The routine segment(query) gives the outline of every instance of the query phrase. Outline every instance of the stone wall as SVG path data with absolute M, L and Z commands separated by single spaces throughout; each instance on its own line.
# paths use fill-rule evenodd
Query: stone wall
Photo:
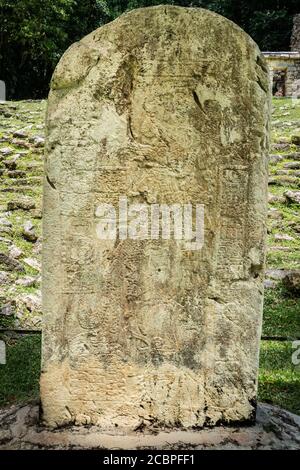
M 284 72 L 285 76 L 285 92 L 284 96 L 290 97 L 293 96 L 300 96 L 300 52 L 266 52 L 262 54 L 264 54 L 269 70 L 270 82 L 273 83 L 273 77 L 276 72 L 280 71 Z
M 294 18 L 293 29 L 291 39 L 291 50 L 300 52 L 300 14 L 298 14 L 294 16 Z

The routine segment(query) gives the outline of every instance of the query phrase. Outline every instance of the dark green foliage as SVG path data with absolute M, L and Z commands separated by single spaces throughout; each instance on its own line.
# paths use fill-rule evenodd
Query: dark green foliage
M 41 339 L 40 335 L 29 335 L 15 339 L 2 336 L 0 339 L 5 341 L 7 353 L 7 361 L 6 365 L 0 364 L 0 406 L 4 406 L 11 403 L 25 401 L 29 399 L 37 399 L 39 395 L 40 353 L 41 345 Z
M 272 11 L 256 11 L 249 19 L 247 23 L 247 31 L 257 42 L 262 50 L 289 50 L 289 46 L 292 27 L 292 17 L 287 10 Z
M 6 82 L 8 97 L 12 99 L 46 97 L 48 90 L 49 82 L 55 66 L 62 54 L 69 45 L 103 24 L 114 19 L 124 12 L 136 8 L 162 4 L 172 4 L 176 5 L 208 8 L 225 16 L 237 23 L 251 35 L 264 50 L 288 50 L 292 25 L 292 16 L 299 11 L 298 0 L 259 0 L 248 1 L 226 0 L 0 0 L 0 62 L 1 66 L 0 78 Z
M 0 9 L 1 13 L 0 20 L 1 27 L 0 34 L 0 59 L 1 67 L 0 78 L 6 82 L 8 98 L 12 99 L 45 97 L 48 92 L 49 83 L 54 69 L 59 59 L 68 46 L 102 24 L 110 20 L 103 1 L 95 0 L 0 0 Z
M 46 95 L 48 87 L 49 79 L 54 68 L 68 42 L 67 28 L 71 20 L 71 8 L 74 4 L 74 0 L 0 0 L 1 10 L 0 22 L 1 26 L 0 47 L 1 79 L 5 81 L 9 97 L 13 98 L 17 97 L 31 98 Z

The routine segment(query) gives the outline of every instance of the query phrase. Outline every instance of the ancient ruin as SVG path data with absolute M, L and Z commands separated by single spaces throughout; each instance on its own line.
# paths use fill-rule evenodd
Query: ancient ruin
M 291 39 L 291 50 L 294 51 L 300 52 L 300 14 L 298 14 L 294 16 L 293 25 L 293 29 Z
M 253 40 L 232 22 L 207 10 L 160 6 L 135 10 L 98 29 L 70 47 L 60 61 L 53 76 L 48 105 L 44 197 L 43 262 L 43 302 L 44 320 L 41 389 L 43 421 L 52 427 L 70 424 L 96 424 L 107 430 L 136 429 L 151 426 L 185 428 L 236 422 L 249 422 L 255 418 L 258 362 L 262 312 L 266 225 L 269 83 L 265 62 Z M 121 217 L 115 237 L 99 237 L 99 226 L 103 207 L 116 207 L 124 196 L 129 204 L 144 204 L 149 210 L 156 205 L 201 205 L 204 209 L 204 244 L 189 248 L 181 237 L 145 236 L 130 238 Z M 114 212 L 109 210 L 104 221 L 110 226 Z
M 270 80 L 272 85 L 272 94 L 277 97 L 289 97 L 300 98 L 300 14 L 294 16 L 294 20 L 291 41 L 291 51 L 282 51 L 262 52 L 269 67 Z
M 284 52 L 264 52 L 263 54 L 269 68 L 270 80 L 272 88 L 272 94 L 277 97 L 291 97 L 300 98 L 300 51 L 290 51 Z

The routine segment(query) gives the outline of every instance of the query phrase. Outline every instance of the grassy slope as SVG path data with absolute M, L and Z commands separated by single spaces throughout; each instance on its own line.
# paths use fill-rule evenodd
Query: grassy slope
M 292 365 L 292 341 L 262 341 L 260 359 L 259 390 L 259 400 L 277 404 L 300 415 L 300 366 Z M 267 269 L 300 269 L 300 237 L 295 227 L 300 225 L 299 207 L 294 204 L 288 205 L 278 201 L 269 206 L 279 211 L 280 219 L 270 219 L 268 223 L 268 244 Z M 265 291 L 263 330 L 263 336 L 285 336 L 292 340 L 300 336 L 300 299 L 291 297 L 279 282 L 277 289 L 269 289 Z M 285 138 L 289 140 L 292 134 L 300 134 L 300 102 L 287 99 L 273 99 L 273 108 L 272 142 L 275 143 Z M 283 169 L 286 163 L 293 161 L 289 156 L 292 152 L 300 152 L 300 148 L 292 145 L 288 150 L 271 150 L 271 153 L 284 155 L 284 159 L 275 164 L 270 164 L 270 177 L 282 179 L 278 184 L 269 186 L 269 193 L 281 197 L 286 190 L 299 190 L 300 182 L 299 176 L 295 179 L 295 183 L 284 183 L 284 178 L 277 175 L 277 171 Z M 294 240 L 276 240 L 275 234 L 285 234 L 291 236 Z M 275 251 L 279 247 L 284 247 L 290 251 Z
M 32 142 L 35 136 L 43 136 L 44 121 L 46 100 L 28 102 L 21 101 L 8 103 L 7 107 L 0 107 L 6 109 L 12 116 L 8 117 L 0 113 L 0 139 L 4 141 L 0 143 L 0 148 L 10 148 L 13 153 L 2 158 L 0 168 L 2 173 L 0 177 L 0 218 L 7 217 L 12 224 L 12 232 L 8 235 L 0 233 L 0 252 L 8 254 L 10 245 L 2 239 L 7 239 L 23 252 L 19 260 L 25 270 L 22 274 L 16 271 L 9 272 L 9 282 L 0 284 L 0 309 L 7 302 L 14 302 L 22 295 L 39 293 L 39 280 L 34 287 L 26 287 L 15 284 L 16 280 L 27 276 L 38 277 L 39 271 L 26 263 L 25 259 L 34 259 L 40 263 L 40 253 L 36 251 L 36 246 L 22 236 L 23 224 L 30 219 L 35 226 L 35 232 L 38 238 L 41 234 L 42 179 L 43 167 L 43 148 L 36 147 Z M 17 327 L 36 328 L 40 326 L 41 315 L 40 311 L 30 312 L 23 303 L 19 302 L 14 316 L 4 317 L 0 315 L 0 327 L 11 325 Z M 23 195 L 35 201 L 36 208 L 30 211 L 18 210 L 12 211 L 6 217 L 7 203 L 23 197 Z M 25 177 L 12 177 L 7 170 L 3 161 L 8 160 L 13 160 L 16 155 L 19 155 L 17 162 L 17 170 L 24 171 Z M 27 133 L 27 138 L 14 137 L 13 133 L 21 129 Z M 0 265 L 0 271 L 6 270 L 6 266 Z

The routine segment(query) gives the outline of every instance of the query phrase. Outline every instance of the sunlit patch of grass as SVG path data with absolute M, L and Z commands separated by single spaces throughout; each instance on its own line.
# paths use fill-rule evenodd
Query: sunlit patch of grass
M 299 269 L 300 261 L 300 250 L 296 250 L 292 251 L 272 251 L 268 252 L 267 257 L 267 267 L 270 268 L 293 269 Z

